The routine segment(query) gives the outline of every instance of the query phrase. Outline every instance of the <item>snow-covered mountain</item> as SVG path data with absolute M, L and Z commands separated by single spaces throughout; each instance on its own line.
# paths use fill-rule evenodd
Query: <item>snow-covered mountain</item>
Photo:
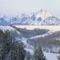
M 60 19 L 51 14 L 49 11 L 44 10 L 40 10 L 40 11 L 34 13 L 30 15 L 22 14 L 21 16 L 17 17 L 12 17 L 8 19 L 4 17 L 0 18 L 0 25 L 11 25 L 9 24 L 16 25 L 60 25 Z
M 46 10 L 41 10 L 43 9 L 39 10 L 38 12 L 34 13 L 37 19 L 40 18 L 44 19 L 43 20 L 51 16 L 53 16 L 52 13 Z
M 60 19 L 53 16 L 47 18 L 41 22 L 41 25 L 60 25 Z

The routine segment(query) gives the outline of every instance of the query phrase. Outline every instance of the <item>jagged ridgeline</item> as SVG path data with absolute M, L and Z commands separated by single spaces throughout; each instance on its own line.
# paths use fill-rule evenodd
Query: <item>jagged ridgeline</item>
M 25 34 L 25 32 L 23 33 L 24 30 L 20 29 L 18 31 L 15 29 L 15 30 L 6 30 L 4 31 L 4 30 L 0 29 L 0 60 L 45 60 L 45 57 L 42 51 L 42 48 L 40 46 L 37 46 L 36 48 L 34 47 L 34 54 L 32 54 L 29 51 L 25 50 L 25 44 L 22 42 L 23 39 L 22 39 L 23 37 L 27 37 L 27 36 L 25 36 L 23 34 Z M 37 30 L 34 30 L 29 32 L 29 30 L 27 30 L 28 32 L 30 33 L 30 32 L 37 31 Z M 37 33 L 36 33 L 31 36 L 37 35 Z M 32 37 L 29 35 L 28 37 Z M 40 34 L 39 32 L 38 34 Z M 21 32 L 21 33 L 18 33 Z M 26 31 L 26 30 L 25 30 Z M 39 31 L 39 30 L 38 30 Z M 43 32 L 43 31 L 42 31 Z M 45 33 L 45 32 L 44 32 Z M 28 34 L 28 33 L 27 33 Z M 42 33 L 41 33 L 42 34 Z M 21 35 L 22 34 L 22 35 Z M 22 38 L 21 37 L 22 37 Z M 28 44 L 27 44 L 28 45 Z
M 60 25 L 60 18 L 56 17 L 54 15 L 53 16 L 51 12 L 50 14 L 50 12 L 45 10 L 44 12 L 44 10 L 40 10 L 40 11 L 35 12 L 29 15 L 30 14 L 24 14 L 26 13 L 22 14 L 20 15 L 22 16 L 13 16 L 9 18 L 5 16 L 1 17 L 0 18 L 0 25 L 5 25 L 3 26 L 7 25 L 11 25 L 9 24 L 16 25 Z

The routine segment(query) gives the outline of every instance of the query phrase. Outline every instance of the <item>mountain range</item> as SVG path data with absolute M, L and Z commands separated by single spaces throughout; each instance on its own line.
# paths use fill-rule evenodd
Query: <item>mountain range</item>
M 20 15 L 22 16 L 16 17 L 18 16 L 14 17 L 10 17 L 9 19 L 5 17 L 0 17 L 0 25 L 12 25 L 10 24 L 15 25 L 60 25 L 60 19 L 56 17 L 49 12 L 48 11 L 40 10 L 40 11 L 32 13 L 31 15 L 23 14 Z

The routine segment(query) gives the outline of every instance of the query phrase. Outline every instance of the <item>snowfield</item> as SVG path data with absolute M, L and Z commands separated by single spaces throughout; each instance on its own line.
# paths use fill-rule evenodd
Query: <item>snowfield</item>
M 60 54 L 52 53 L 50 53 L 44 52 L 44 54 L 47 60 L 58 60 L 58 58 L 57 58 Z

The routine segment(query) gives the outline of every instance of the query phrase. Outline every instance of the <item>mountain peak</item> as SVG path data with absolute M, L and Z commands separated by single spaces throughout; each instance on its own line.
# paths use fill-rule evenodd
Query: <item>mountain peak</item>
M 46 10 L 41 9 L 40 11 L 39 9 L 39 11 L 35 13 L 36 17 L 37 18 L 42 17 L 40 18 L 45 19 L 51 16 L 53 16 L 52 13 Z

